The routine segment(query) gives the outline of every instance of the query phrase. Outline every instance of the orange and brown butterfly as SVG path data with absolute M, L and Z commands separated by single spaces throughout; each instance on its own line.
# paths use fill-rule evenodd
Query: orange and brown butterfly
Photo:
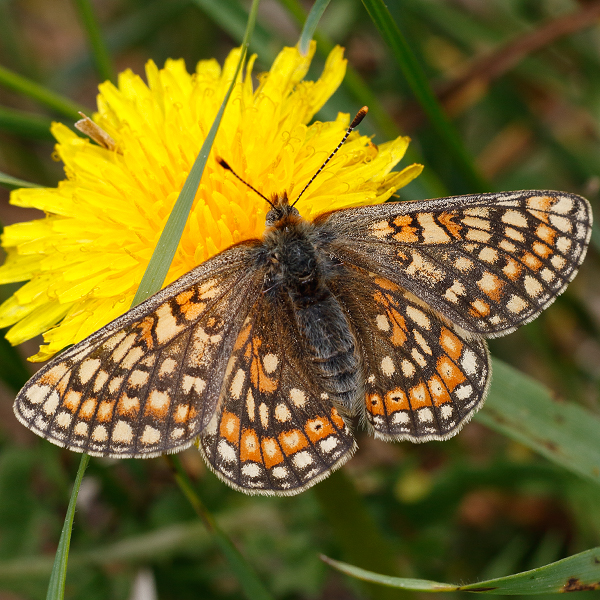
M 308 488 L 348 461 L 356 447 L 349 420 L 358 417 L 377 438 L 418 442 L 446 439 L 456 434 L 483 404 L 490 379 L 490 359 L 484 338 L 505 335 L 534 318 L 565 289 L 585 257 L 593 220 L 588 202 L 578 195 L 551 191 L 521 191 L 383 204 L 329 212 L 308 223 L 284 194 L 271 199 L 263 238 L 240 243 L 215 256 L 47 364 L 26 384 L 15 401 L 15 414 L 23 424 L 55 444 L 96 456 L 144 458 L 181 450 L 197 442 L 210 468 L 231 487 L 249 493 L 292 495 Z M 351 124 L 349 133 L 367 113 L 363 108 Z

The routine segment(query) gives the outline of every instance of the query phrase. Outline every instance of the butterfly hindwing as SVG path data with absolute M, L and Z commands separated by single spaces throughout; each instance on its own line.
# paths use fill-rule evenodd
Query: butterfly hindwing
M 463 329 L 489 337 L 504 335 L 533 319 L 560 294 L 575 275 L 584 258 L 591 231 L 592 216 L 588 201 L 577 195 L 547 191 L 529 191 L 465 196 L 413 202 L 400 202 L 342 210 L 323 215 L 316 220 L 324 240 L 330 239 L 334 233 L 335 241 L 324 245 L 341 260 L 386 277 L 408 290 Z
M 233 248 L 208 261 L 47 364 L 22 389 L 15 402 L 15 412 L 19 420 L 35 432 L 56 444 L 93 455 L 122 457 L 146 457 L 181 449 L 191 444 L 212 417 L 220 392 L 220 381 L 224 374 L 231 349 L 245 317 L 262 284 L 261 273 L 253 269 L 252 244 Z
M 348 460 L 355 450 L 355 441 L 343 418 L 324 392 L 319 390 L 307 369 L 307 359 L 303 357 L 289 301 L 275 290 L 260 297 L 247 317 L 239 335 L 229 362 L 218 409 L 212 421 L 200 437 L 200 448 L 205 458 L 215 473 L 233 487 L 250 493 L 295 494 L 311 486 Z
M 340 301 L 345 304 L 361 351 L 365 380 L 364 393 L 358 400 L 357 412 L 363 416 L 376 437 L 417 442 L 445 439 L 456 434 L 479 408 L 484 400 L 490 377 L 489 357 L 485 342 L 477 336 L 467 335 L 442 318 L 409 292 L 379 275 L 362 273 L 356 268 L 347 270 L 351 275 L 337 285 Z

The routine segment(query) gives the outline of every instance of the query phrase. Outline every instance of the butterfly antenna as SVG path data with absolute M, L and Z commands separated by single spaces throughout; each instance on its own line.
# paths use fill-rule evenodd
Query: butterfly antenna
M 273 208 L 276 208 L 271 201 L 255 188 L 240 177 L 223 158 L 218 157 L 217 160 L 218 164 L 224 168 L 232 173 L 236 178 L 261 197 Z
M 321 166 L 305 186 L 291 206 L 294 206 L 314 180 L 338 151 L 345 142 L 351 132 L 357 127 L 367 114 L 368 110 L 368 106 L 363 106 L 358 112 L 348 128 L 344 136 L 336 148 L 331 153 Z

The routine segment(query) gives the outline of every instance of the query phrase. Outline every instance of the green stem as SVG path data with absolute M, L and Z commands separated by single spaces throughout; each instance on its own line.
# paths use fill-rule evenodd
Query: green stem
M 383 0 L 363 0 L 364 6 L 386 42 L 390 47 L 409 85 L 437 134 L 453 158 L 456 165 L 469 189 L 464 191 L 479 192 L 488 191 L 488 185 L 477 170 L 471 158 L 454 127 L 447 117 L 437 99 L 420 64 L 411 49 L 405 37 L 398 27 Z
M 234 572 L 248 600 L 273 600 L 271 596 L 253 570 L 237 548 L 220 528 L 195 491 L 178 458 L 173 455 L 164 455 L 174 473 L 174 477 L 181 490 L 190 503 L 196 513 L 203 522 Z
M 71 120 L 78 120 L 80 117 L 79 112 L 85 112 L 86 108 L 79 105 L 49 90 L 43 86 L 0 66 L 0 85 L 29 97 L 59 113 Z
M 62 600 L 64 597 L 65 584 L 69 551 L 73 523 L 76 503 L 79 491 L 85 471 L 89 462 L 89 455 L 83 453 L 74 484 L 58 546 L 51 575 L 47 593 L 46 600 Z
M 102 80 L 109 80 L 114 83 L 116 82 L 116 73 L 109 53 L 92 6 L 89 0 L 74 0 L 82 23 L 85 29 L 95 65 L 99 75 Z

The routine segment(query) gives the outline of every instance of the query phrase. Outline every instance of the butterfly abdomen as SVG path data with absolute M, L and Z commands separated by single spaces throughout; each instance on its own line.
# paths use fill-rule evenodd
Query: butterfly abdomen
M 350 409 L 358 390 L 360 377 L 355 340 L 345 315 L 337 301 L 328 288 L 327 281 L 335 267 L 327 262 L 329 258 L 317 249 L 313 240 L 312 225 L 295 217 L 292 221 L 282 220 L 265 239 L 271 263 L 268 286 L 286 294 L 293 309 L 295 324 L 301 339 L 303 353 L 312 371 L 311 376 L 318 379 L 322 389 L 333 399 Z

